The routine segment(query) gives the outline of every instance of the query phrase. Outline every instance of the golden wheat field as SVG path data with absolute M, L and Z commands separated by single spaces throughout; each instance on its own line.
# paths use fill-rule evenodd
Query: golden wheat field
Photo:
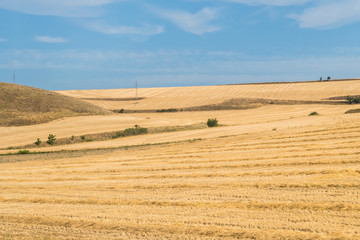
M 139 96 L 144 99 L 124 101 L 120 99 L 132 98 L 133 89 L 66 91 L 60 93 L 79 98 L 96 99 L 115 98 L 119 100 L 85 100 L 110 109 L 128 109 L 139 110 L 166 108 L 180 108 L 220 103 L 233 98 L 249 98 L 281 100 L 318 101 L 317 103 L 265 104 L 256 108 L 240 110 L 200 111 L 164 113 L 148 112 L 66 118 L 39 125 L 14 127 L 0 127 L 0 239 L 360 239 L 360 113 L 344 114 L 347 110 L 354 109 L 357 105 L 320 103 L 329 98 L 351 95 L 360 95 L 360 80 L 287 84 L 267 84 L 158 89 L 139 89 Z M 174 126 L 199 126 L 215 116 L 221 126 L 214 128 L 200 127 L 104 140 L 38 147 L 32 143 L 38 138 L 45 140 L 50 132 L 61 138 L 125 129 L 137 124 L 147 128 Z M 14 154 L 25 145 L 33 154 Z M 319 115 L 309 116 L 314 111 Z

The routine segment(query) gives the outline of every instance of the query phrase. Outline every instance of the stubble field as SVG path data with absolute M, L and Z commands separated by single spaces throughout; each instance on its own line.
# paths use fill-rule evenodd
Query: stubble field
M 220 127 L 150 134 L 108 140 L 44 147 L 33 147 L 28 150 L 44 153 L 24 155 L 0 155 L 0 238 L 5 239 L 360 239 L 360 114 L 343 114 L 356 106 L 344 104 L 318 104 L 269 104 L 258 108 L 242 110 L 164 113 L 135 113 L 101 116 L 67 118 L 44 124 L 25 127 L 0 127 L 1 154 L 13 153 L 18 150 L 8 148 L 29 144 L 39 137 L 45 138 L 50 131 L 60 137 L 122 129 L 138 124 L 145 127 L 152 127 L 199 124 L 211 117 L 219 118 Z M 270 99 L 320 101 L 326 98 L 360 94 L 359 81 L 321 83 L 323 88 L 317 83 L 301 83 L 297 95 L 286 84 L 262 85 L 250 85 L 251 88 L 268 89 L 254 98 L 272 98 Z M 169 99 L 177 95 L 180 99 L 156 105 L 150 95 L 134 104 L 134 109 L 149 109 L 191 106 L 180 101 L 182 87 L 169 93 Z M 104 98 L 102 89 L 91 94 L 79 91 L 79 98 Z M 124 108 L 130 101 L 104 101 L 109 104 L 108 109 Z M 195 102 L 206 105 L 206 92 L 209 87 L 203 87 L 203 97 L 193 96 Z M 220 86 L 217 100 L 210 103 L 218 103 L 227 99 L 226 91 Z M 115 93 L 106 97 L 119 98 L 118 93 L 125 90 L 107 90 Z M 246 95 L 246 89 L 235 86 L 238 95 Z M 319 115 L 309 116 L 315 110 Z

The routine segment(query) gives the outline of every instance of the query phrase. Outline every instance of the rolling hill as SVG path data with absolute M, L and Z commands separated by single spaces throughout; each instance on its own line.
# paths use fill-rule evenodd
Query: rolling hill
M 98 106 L 67 96 L 62 95 L 57 93 L 41 89 L 9 83 L 0 82 L 0 126 L 15 126 L 37 124 L 48 122 L 52 120 L 64 117 L 87 115 L 97 115 L 110 114 L 110 112 Z
M 358 95 L 360 87 L 360 80 L 356 79 L 348 79 L 350 80 L 327 81 L 299 82 L 252 84 L 209 86 L 178 87 L 158 88 L 142 88 L 138 89 L 138 95 L 139 99 L 135 101 L 135 89 L 118 89 L 84 90 L 60 91 L 57 92 L 68 96 L 75 97 L 107 109 L 122 109 L 135 111 L 148 110 L 154 110 L 174 108 L 179 109 L 197 107 L 212 104 L 223 104 L 230 100 L 240 100 L 239 106 L 244 99 L 246 106 L 249 99 L 253 100 L 261 100 L 265 99 L 269 100 L 288 101 L 327 101 L 330 97 L 335 97 L 351 95 Z

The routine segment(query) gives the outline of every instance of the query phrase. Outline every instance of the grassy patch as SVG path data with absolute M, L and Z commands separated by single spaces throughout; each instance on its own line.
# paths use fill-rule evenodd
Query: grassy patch
M 360 113 L 360 109 L 352 109 L 347 111 L 346 110 L 345 114 L 351 114 L 356 113 Z
M 145 134 L 147 134 L 149 129 L 141 127 L 137 125 L 136 125 L 132 128 L 128 128 L 123 131 L 119 131 L 115 133 L 112 137 L 113 139 L 116 138 L 130 136 Z
M 313 112 L 309 114 L 309 116 L 313 116 L 320 115 L 316 112 Z
M 53 92 L 41 89 L 14 84 L 0 82 L 0 126 L 16 126 L 38 124 L 44 123 L 64 117 L 105 114 L 111 114 L 111 112 L 102 108 L 80 100 Z
M 20 150 L 19 149 L 18 154 L 29 154 L 32 153 L 28 150 Z
M 174 108 L 170 108 L 168 109 L 163 109 L 157 110 L 155 111 L 161 113 L 166 112 L 178 112 L 178 110 Z

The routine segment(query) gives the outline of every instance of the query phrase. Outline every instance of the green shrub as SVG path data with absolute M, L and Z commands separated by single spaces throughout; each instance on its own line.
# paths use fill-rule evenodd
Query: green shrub
M 359 104 L 360 102 L 360 96 L 348 96 L 346 99 L 349 104 Z
M 32 153 L 28 150 L 20 150 L 19 149 L 18 154 L 29 154 Z
M 41 138 L 37 138 L 36 142 L 34 143 L 38 146 L 43 142 L 39 139 Z
M 124 113 L 125 111 L 126 110 L 123 109 L 119 110 L 119 113 Z
M 56 135 L 50 134 L 49 134 L 47 142 L 49 145 L 53 145 L 56 139 Z
M 86 136 L 84 135 L 80 137 L 82 139 L 80 140 L 85 140 Z
M 210 118 L 209 120 L 208 118 L 207 125 L 209 127 L 214 127 L 218 126 L 218 120 L 215 118 Z
M 317 112 L 313 112 L 308 115 L 311 116 L 318 115 L 318 113 Z
M 73 134 L 70 139 L 71 140 L 73 141 L 75 138 L 75 136 Z

